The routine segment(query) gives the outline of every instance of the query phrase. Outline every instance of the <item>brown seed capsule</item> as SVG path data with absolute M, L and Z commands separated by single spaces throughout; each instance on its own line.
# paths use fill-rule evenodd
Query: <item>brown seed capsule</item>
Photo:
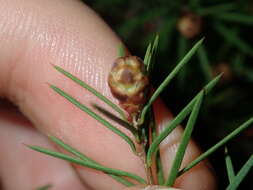
M 193 38 L 200 34 L 200 33 L 202 29 L 202 20 L 200 16 L 193 13 L 190 13 L 188 12 L 184 14 L 183 15 L 179 20 L 177 24 L 177 27 L 179 31 L 182 35 L 183 36 L 189 39 Z
M 145 68 L 142 60 L 135 56 L 125 56 L 117 59 L 114 64 L 109 74 L 108 81 L 111 91 L 115 98 L 119 100 L 121 107 L 129 113 L 130 119 L 128 120 L 132 120 L 132 117 L 138 113 L 146 100 L 146 94 L 148 90 L 149 81 L 145 71 Z

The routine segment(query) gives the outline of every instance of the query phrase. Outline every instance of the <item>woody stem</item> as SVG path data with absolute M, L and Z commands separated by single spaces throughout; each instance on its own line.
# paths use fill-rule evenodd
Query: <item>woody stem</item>
M 147 183 L 150 185 L 151 185 L 153 184 L 153 180 L 151 168 L 149 167 L 148 166 L 146 160 L 145 145 L 146 144 L 142 142 L 141 144 L 137 144 L 139 145 L 137 150 L 137 154 L 141 160 L 143 164 L 145 171 L 147 179 Z
M 147 137 L 142 129 L 143 129 L 142 127 L 138 125 L 138 122 L 133 122 L 134 127 L 138 130 L 138 139 L 139 139 L 138 143 L 136 138 L 137 146 L 137 155 L 141 160 L 143 164 L 143 166 L 145 170 L 146 175 L 148 184 L 151 185 L 154 183 L 151 167 L 150 168 L 147 164 L 146 155 L 146 147 L 148 140 L 147 142 Z

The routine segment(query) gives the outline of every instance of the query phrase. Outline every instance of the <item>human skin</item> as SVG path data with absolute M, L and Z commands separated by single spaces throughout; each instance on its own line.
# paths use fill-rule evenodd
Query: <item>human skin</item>
M 59 96 L 48 87 L 47 83 L 54 84 L 75 97 L 87 106 L 94 101 L 101 106 L 109 109 L 106 105 L 62 75 L 54 70 L 51 64 L 59 65 L 95 88 L 104 95 L 116 103 L 110 92 L 107 82 L 108 73 L 114 61 L 117 57 L 117 49 L 121 41 L 112 31 L 95 13 L 82 3 L 76 0 L 0 0 L 0 96 L 10 101 L 19 108 L 19 112 L 2 99 L 0 105 L 0 177 L 4 190 L 12 190 L 17 189 L 22 190 L 32 189 L 49 183 L 53 185 L 52 190 L 76 189 L 93 190 L 116 190 L 123 189 L 123 186 L 108 176 L 92 169 L 71 165 L 64 161 L 49 157 L 31 150 L 24 146 L 23 143 L 37 145 L 57 150 L 55 146 L 51 144 L 44 134 L 48 134 L 56 136 L 100 163 L 106 166 L 127 171 L 145 177 L 144 169 L 139 158 L 134 155 L 126 142 Z M 216 190 L 215 179 L 207 164 L 201 163 L 178 179 L 174 185 L 178 188 L 190 190 Z M 179 127 L 161 144 L 161 155 L 165 173 L 167 176 L 183 130 Z M 159 131 L 163 128 L 165 123 L 173 118 L 170 113 L 160 100 L 155 103 L 155 115 Z M 192 140 L 187 149 L 183 163 L 183 167 L 201 153 Z

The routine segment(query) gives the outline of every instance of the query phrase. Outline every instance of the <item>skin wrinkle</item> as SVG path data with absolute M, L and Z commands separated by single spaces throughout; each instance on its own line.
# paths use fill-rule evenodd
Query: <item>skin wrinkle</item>
M 35 113 L 31 115 L 34 115 L 34 117 L 31 118 L 36 118 L 36 114 Z M 43 119 L 39 123 L 43 123 L 44 120 Z M 38 96 L 35 96 L 37 98 Z M 36 123 L 36 120 L 34 121 Z M 65 135 L 65 136 L 68 136 L 68 135 Z M 92 122 L 94 124 L 94 122 Z M 111 138 L 111 135 L 110 138 Z M 32 116 L 30 115 L 30 116 Z M 67 48 L 66 48 L 67 49 Z M 32 88 L 32 87 L 31 88 Z M 29 106 L 29 105 L 28 105 Z M 22 109 L 22 108 L 21 108 Z M 23 109 L 24 110 L 24 109 Z M 31 113 L 30 114 L 31 114 Z M 38 122 L 38 121 L 37 121 Z M 80 133 L 80 132 L 79 133 Z M 79 142 L 80 142 L 80 141 Z
M 26 49 L 27 44 L 25 41 L 27 38 L 26 33 L 28 28 L 26 27 L 25 27 L 27 23 L 31 25 L 32 21 L 31 16 L 29 15 L 25 17 L 21 8 L 19 8 L 19 4 L 18 3 L 12 11 L 7 11 L 9 10 L 8 8 L 3 11 L 0 12 L 1 22 L 6 23 L 6 27 L 0 29 L 2 33 L 3 31 L 3 35 L 1 39 L 1 44 L 5 44 L 3 49 L 4 49 L 8 52 L 9 48 L 13 48 L 12 44 L 13 45 L 14 45 L 16 54 L 19 55 L 15 57 L 14 58 L 12 54 L 2 52 L 4 56 L 8 55 L 6 60 L 11 60 L 5 65 L 8 65 L 8 69 L 5 70 L 8 72 L 3 73 L 3 79 L 5 79 L 0 81 L 4 81 L 6 80 L 6 84 L 2 83 L 1 85 L 6 89 L 7 89 L 4 95 L 9 95 L 10 99 L 15 99 L 15 97 L 14 96 L 10 96 L 12 94 L 10 93 L 9 93 L 12 81 L 13 79 L 12 74 L 15 69 L 16 71 L 16 66 L 17 66 L 16 62 L 19 62 L 22 58 L 21 54 L 22 55 L 23 55 Z M 21 48 L 19 49 L 16 44 L 11 41 L 15 41 L 19 42 Z M 3 4 L 3 6 L 8 7 L 9 5 L 6 1 L 5 3 L 1 3 L 1 7 Z M 21 101 L 25 98 L 21 97 Z M 5 60 L 1 63 L 5 63 L 6 61 Z
M 44 20 L 35 28 L 30 28 L 28 35 L 30 37 L 27 41 L 28 45 L 26 52 L 17 63 L 19 66 L 15 74 L 16 80 L 10 93 L 25 97 L 27 101 L 19 102 L 21 109 L 32 122 L 36 126 L 45 133 L 58 135 L 61 139 L 105 165 L 131 172 L 144 176 L 144 171 L 139 161 L 132 153 L 128 145 L 116 135 L 69 103 L 46 86 L 45 82 L 49 82 L 58 86 L 78 99 L 86 105 L 94 101 L 99 101 L 89 93 L 85 91 L 61 74 L 56 72 L 49 63 L 57 64 L 72 73 L 77 74 L 80 78 L 100 91 L 115 102 L 117 101 L 112 98 L 111 94 L 106 83 L 107 79 L 107 74 L 110 69 L 113 62 L 117 56 L 117 46 L 120 42 L 107 27 L 104 23 L 94 16 L 92 11 L 76 2 L 68 1 L 63 1 L 66 3 L 59 3 L 63 0 L 46 1 L 42 1 L 27 0 L 24 4 L 30 4 L 34 12 L 39 13 L 33 19 Z M 106 189 L 110 189 L 108 185 L 112 185 L 114 189 L 120 189 L 121 185 L 103 174 L 99 174 L 93 170 L 89 170 L 84 168 L 77 168 L 82 176 L 95 189 L 101 189 L 106 185 Z M 104 72 L 99 78 L 95 73 L 98 71 Z M 48 40 L 52 42 L 43 43 L 43 37 Z M 18 83 L 24 85 L 23 89 L 18 86 Z M 24 8 L 24 12 L 29 12 L 29 8 Z M 30 67 L 31 72 L 27 73 L 27 67 Z M 34 32 L 32 38 L 29 32 Z M 41 13 L 37 10 L 46 10 Z M 71 54 L 77 55 L 71 58 Z M 30 83 L 25 85 L 26 80 Z M 90 79 L 90 75 L 95 75 Z M 106 183 L 102 183 L 105 178 Z M 47 21 L 43 19 L 52 19 Z M 41 34 L 38 38 L 35 36 Z M 19 47 L 20 43 L 15 45 Z M 99 105 L 105 105 L 99 102 Z M 90 22 L 84 22 L 86 20 Z
M 64 54 L 57 57 L 67 57 Z M 62 49 L 62 52 L 66 52 L 66 51 L 68 48 L 65 49 Z M 61 41 L 62 43 L 64 43 L 64 40 L 61 39 L 59 41 Z M 91 81 L 92 84 L 94 80 Z M 66 62 L 65 60 L 63 62 Z M 87 65 L 90 65 L 89 63 Z M 72 67 L 72 68 L 75 68 L 75 67 Z M 87 70 L 90 70 L 90 69 L 87 69 Z M 87 76 L 90 76 L 90 75 L 87 75 Z M 67 40 L 65 40 L 66 42 Z M 71 48 L 69 48 L 70 50 Z M 46 31 L 45 34 L 46 34 Z M 67 61 L 68 64 L 68 61 Z M 90 98 L 88 97 L 88 98 Z M 35 34 L 35 33 L 34 34 Z M 34 35 L 35 36 L 35 35 Z M 68 36 L 68 35 L 67 36 Z M 43 40 L 43 39 L 42 39 Z M 57 49 L 57 48 L 56 48 Z M 67 51 L 68 52 L 68 51 Z M 88 56 L 89 57 L 89 56 Z M 76 64 L 77 65 L 77 64 Z M 101 85 L 102 86 L 102 85 Z

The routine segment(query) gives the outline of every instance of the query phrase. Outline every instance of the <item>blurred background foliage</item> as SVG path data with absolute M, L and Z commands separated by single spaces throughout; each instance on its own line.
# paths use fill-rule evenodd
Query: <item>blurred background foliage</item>
M 93 8 L 113 29 L 121 38 L 132 53 L 143 58 L 147 46 L 157 33 L 160 35 L 159 47 L 155 62 L 155 67 L 152 74 L 152 82 L 155 87 L 160 83 L 176 64 L 196 41 L 204 36 L 205 40 L 204 44 L 199 50 L 197 54 L 162 95 L 164 101 L 175 115 L 183 108 L 186 104 L 203 86 L 209 80 L 218 73 L 224 72 L 223 78 L 212 95 L 206 98 L 198 124 L 195 129 L 194 136 L 201 148 L 205 150 L 227 134 L 244 121 L 253 116 L 253 34 L 253 0 L 247 0 L 178 0 L 138 0 L 99 0 L 95 1 L 89 0 L 83 1 Z M 243 164 L 253 152 L 253 130 L 252 127 L 227 145 L 237 172 Z M 219 178 L 219 185 L 222 190 L 227 184 L 224 157 L 224 150 L 221 150 L 209 158 L 212 163 Z M 253 173 L 252 171 L 240 186 L 241 189 L 253 187 Z

